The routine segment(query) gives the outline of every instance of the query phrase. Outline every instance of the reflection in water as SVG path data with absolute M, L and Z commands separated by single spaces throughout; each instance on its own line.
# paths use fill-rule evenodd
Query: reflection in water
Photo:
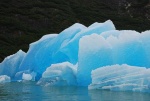
M 88 91 L 87 87 L 44 87 L 36 85 L 35 82 L 22 82 L 20 83 L 14 82 L 12 83 L 0 84 L 0 101 L 150 101 L 150 94 L 148 93 L 143 93 L 125 92 L 115 92 L 103 90 L 90 90 Z
M 48 100 L 52 101 L 50 100 L 55 101 L 53 100 L 57 101 L 61 101 L 59 100 L 64 101 L 90 101 L 90 97 L 88 96 L 88 92 L 87 87 L 79 87 L 81 88 L 77 87 L 43 87 L 43 92 L 45 92 L 44 96 L 48 98 L 45 99 L 50 99 Z
M 130 92 L 117 92 L 105 90 L 89 90 L 89 95 L 90 95 L 92 100 L 90 101 L 150 101 L 150 94 L 146 93 L 142 93 Z

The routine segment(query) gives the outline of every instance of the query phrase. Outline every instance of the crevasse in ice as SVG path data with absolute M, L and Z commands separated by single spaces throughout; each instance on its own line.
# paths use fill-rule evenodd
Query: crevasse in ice
M 10 77 L 12 81 L 21 80 L 33 80 L 38 81 L 38 84 L 43 85 L 58 85 L 60 86 L 65 85 L 88 86 L 89 84 L 89 89 L 96 89 L 125 90 L 144 91 L 149 92 L 149 81 L 148 77 L 149 69 L 145 69 L 150 67 L 150 31 L 146 31 L 141 33 L 135 31 L 127 30 L 116 30 L 114 24 L 109 20 L 103 23 L 95 23 L 87 27 L 81 24 L 77 23 L 71 26 L 58 34 L 49 34 L 44 36 L 39 40 L 33 43 L 31 43 L 29 49 L 27 53 L 20 51 L 13 55 L 6 58 L 0 65 L 0 75 L 6 75 Z M 131 84 L 138 76 L 131 75 L 138 72 L 141 77 L 143 84 L 138 82 L 142 82 L 142 81 L 136 81 L 133 85 Z M 143 75 L 143 72 L 141 72 L 141 68 L 146 74 Z M 114 74 L 109 74 L 110 70 L 112 73 L 114 70 Z M 127 79 L 121 79 L 122 76 Z M 119 72 L 123 70 L 127 72 Z M 128 77 L 122 75 L 128 75 Z M 121 80 L 116 82 L 115 80 Z M 102 84 L 99 82 L 103 82 Z M 143 87 L 147 87 L 146 89 Z M 112 80 L 109 82 L 107 81 Z

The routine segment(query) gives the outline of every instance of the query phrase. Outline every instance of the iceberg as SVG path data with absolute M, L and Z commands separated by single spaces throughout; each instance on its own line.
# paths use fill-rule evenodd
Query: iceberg
M 9 77 L 11 81 L 29 80 L 36 81 L 38 85 L 51 86 L 71 86 L 69 85 L 78 86 L 85 86 L 90 88 L 88 89 L 98 89 L 121 90 L 140 91 L 149 92 L 150 90 L 149 80 L 150 56 L 150 31 L 141 32 L 141 33 L 131 30 L 116 30 L 115 26 L 111 20 L 109 20 L 102 23 L 97 22 L 87 27 L 79 23 L 74 24 L 58 34 L 49 34 L 45 35 L 39 40 L 30 44 L 29 50 L 26 53 L 20 50 L 16 54 L 6 57 L 2 63 L 0 63 L 0 75 L 5 75 Z M 140 77 L 140 80 L 135 80 Z M 139 75 L 136 74 L 138 71 Z

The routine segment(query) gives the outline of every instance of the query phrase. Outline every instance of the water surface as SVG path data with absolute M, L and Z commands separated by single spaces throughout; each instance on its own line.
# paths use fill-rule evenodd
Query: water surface
M 13 83 L 0 84 L 0 101 L 150 101 L 150 95 L 149 93 L 145 93 L 127 92 L 117 92 L 102 90 L 88 90 L 87 87 L 49 87 L 45 87 L 37 85 L 36 84 L 35 82 L 21 82 L 23 83 L 15 82 L 11 82 Z

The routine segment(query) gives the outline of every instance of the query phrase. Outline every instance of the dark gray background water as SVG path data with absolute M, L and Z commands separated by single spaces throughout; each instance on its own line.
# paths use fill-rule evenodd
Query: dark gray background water
M 35 82 L 24 82 L 22 83 L 14 82 L 12 83 L 0 84 L 0 101 L 150 101 L 150 94 L 148 93 L 144 93 L 126 92 L 117 92 L 102 90 L 89 90 L 85 87 L 46 87 L 40 86 L 35 84 Z

